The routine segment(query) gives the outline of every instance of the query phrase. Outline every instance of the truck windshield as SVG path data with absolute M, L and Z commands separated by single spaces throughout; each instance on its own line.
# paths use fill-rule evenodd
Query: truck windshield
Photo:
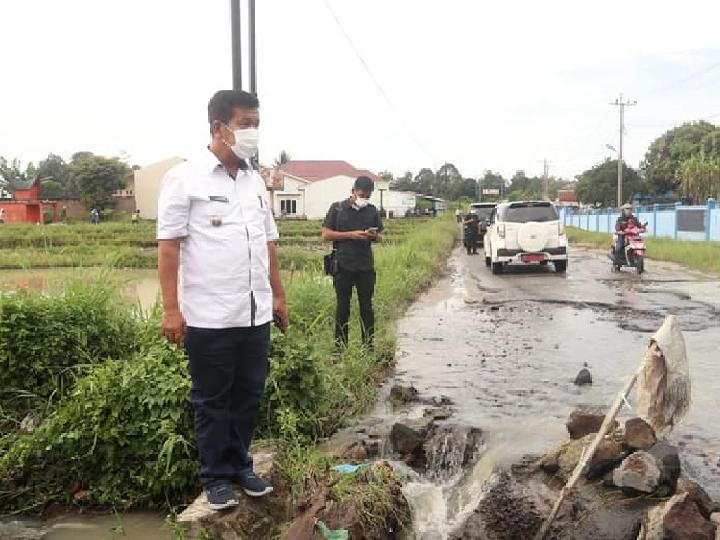
M 493 209 L 493 207 L 480 207 L 472 206 L 471 208 L 473 209 L 478 216 L 481 221 L 484 220 L 489 219 Z
M 520 223 L 533 222 L 541 222 L 554 221 L 559 219 L 558 215 L 553 205 L 546 203 L 515 203 L 500 210 L 500 221 Z

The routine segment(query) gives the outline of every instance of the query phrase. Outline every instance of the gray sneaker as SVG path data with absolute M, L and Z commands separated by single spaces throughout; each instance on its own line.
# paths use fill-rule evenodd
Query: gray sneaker
M 237 484 L 249 497 L 261 497 L 273 492 L 273 487 L 267 482 L 255 474 L 253 471 L 241 474 L 236 479 Z
M 227 484 L 219 484 L 210 487 L 205 490 L 209 507 L 215 511 L 228 509 L 238 505 L 238 501 L 231 486 Z

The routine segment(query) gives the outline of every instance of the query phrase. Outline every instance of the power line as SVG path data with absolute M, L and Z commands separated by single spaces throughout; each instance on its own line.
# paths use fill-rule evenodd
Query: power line
M 402 126 L 413 141 L 426 155 L 434 164 L 435 161 L 430 153 L 420 140 L 413 132 L 407 124 L 371 70 L 348 33 L 337 16 L 328 0 L 324 0 L 325 5 L 338 27 L 351 47 L 372 81 Z
M 683 78 L 673 82 L 665 86 L 640 96 L 640 99 L 645 99 L 649 96 L 653 96 L 657 94 L 665 92 L 712 71 L 720 67 L 720 62 L 717 62 L 701 70 Z

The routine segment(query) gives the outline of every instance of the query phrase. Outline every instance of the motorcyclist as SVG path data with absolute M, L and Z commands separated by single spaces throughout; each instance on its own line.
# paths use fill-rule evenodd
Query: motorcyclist
M 619 266 L 622 253 L 623 255 L 625 244 L 625 230 L 633 226 L 641 227 L 640 222 L 638 218 L 633 215 L 632 210 L 632 205 L 626 204 L 621 207 L 622 211 L 615 224 L 616 239 L 614 253 L 615 264 Z
M 463 222 L 464 226 L 464 244 L 468 255 L 477 254 L 477 249 L 478 245 L 480 228 L 479 227 L 479 217 L 474 209 L 471 209 L 469 214 L 467 214 Z

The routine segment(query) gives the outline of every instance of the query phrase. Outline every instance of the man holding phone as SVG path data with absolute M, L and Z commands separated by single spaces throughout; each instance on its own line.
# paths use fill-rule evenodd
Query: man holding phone
M 338 347 L 346 347 L 348 343 L 348 324 L 353 286 L 357 291 L 362 327 L 362 343 L 372 348 L 374 336 L 374 314 L 372 302 L 376 278 L 371 244 L 380 240 L 383 227 L 380 215 L 377 208 L 369 202 L 375 187 L 373 181 L 366 176 L 359 176 L 354 183 L 350 198 L 333 204 L 330 208 L 323 223 L 322 239 L 333 242 L 336 251 L 337 263 L 337 270 L 334 276 L 337 304 L 335 323 L 335 339 Z

